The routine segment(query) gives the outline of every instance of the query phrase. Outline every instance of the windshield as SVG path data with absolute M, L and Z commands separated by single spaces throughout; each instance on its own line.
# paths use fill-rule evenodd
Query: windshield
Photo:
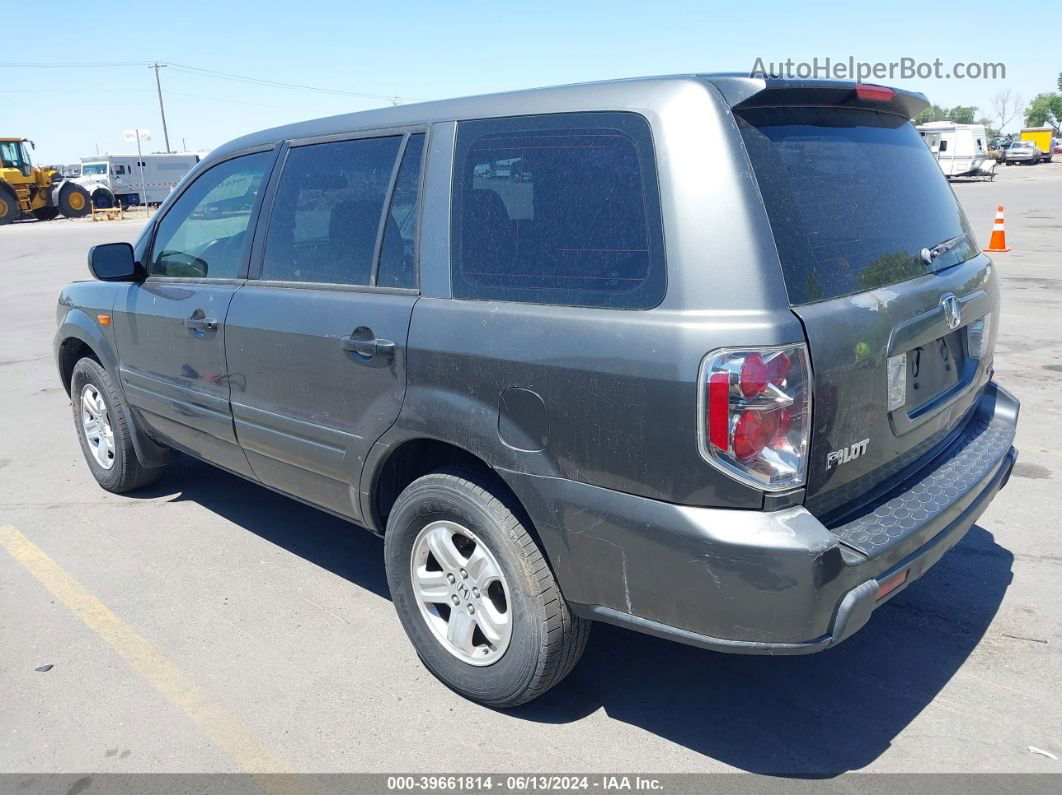
M 966 219 L 929 148 L 911 123 L 895 115 L 855 109 L 778 107 L 739 110 L 739 125 L 758 181 L 776 241 L 791 305 L 800 305 L 879 288 L 951 266 L 978 253 Z M 953 245 L 933 258 L 931 266 L 926 264 L 919 252 L 959 238 Z
M 99 175 L 103 175 L 107 173 L 107 163 L 95 163 L 93 164 L 83 164 L 81 172 L 82 176 Z
M 30 161 L 24 145 L 21 142 L 15 141 L 0 142 L 0 164 L 6 167 L 18 169 L 23 172 L 27 172 L 30 166 Z

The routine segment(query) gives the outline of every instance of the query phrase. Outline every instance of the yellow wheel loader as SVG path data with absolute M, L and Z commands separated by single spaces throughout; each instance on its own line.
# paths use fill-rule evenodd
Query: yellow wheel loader
M 26 214 L 40 220 L 51 220 L 60 215 L 67 217 L 83 217 L 91 212 L 90 196 L 83 187 L 71 181 L 63 180 L 60 172 L 55 169 L 35 168 L 32 164 L 27 146 L 33 147 L 33 142 L 21 137 L 0 137 L 0 226 L 9 223 Z

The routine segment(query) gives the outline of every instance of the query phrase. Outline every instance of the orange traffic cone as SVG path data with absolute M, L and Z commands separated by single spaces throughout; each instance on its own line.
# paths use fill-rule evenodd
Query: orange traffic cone
M 986 252 L 999 253 L 1012 251 L 1006 245 L 1005 236 L 1004 213 L 1004 207 L 1001 205 L 997 207 L 997 212 L 988 247 L 982 250 Z

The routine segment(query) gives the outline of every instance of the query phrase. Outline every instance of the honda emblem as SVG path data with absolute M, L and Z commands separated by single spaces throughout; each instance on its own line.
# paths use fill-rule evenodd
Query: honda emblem
M 955 295 L 949 293 L 941 298 L 940 305 L 948 325 L 949 329 L 953 330 L 957 328 L 961 325 L 961 311 L 959 301 Z

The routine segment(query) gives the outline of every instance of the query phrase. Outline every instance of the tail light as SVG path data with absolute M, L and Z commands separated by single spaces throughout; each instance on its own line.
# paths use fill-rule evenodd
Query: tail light
M 811 415 L 811 374 L 806 346 L 802 344 L 758 349 L 721 349 L 708 354 L 701 365 L 700 446 L 702 456 L 710 463 L 735 478 L 763 490 L 776 491 L 801 486 L 805 479 Z

